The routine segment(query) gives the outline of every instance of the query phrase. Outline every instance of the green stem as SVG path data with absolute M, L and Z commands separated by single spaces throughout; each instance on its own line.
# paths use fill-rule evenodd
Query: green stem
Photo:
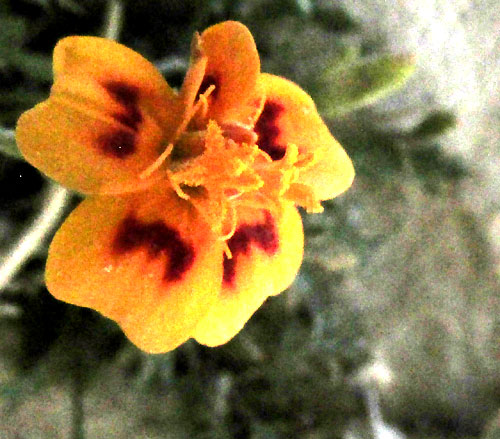
M 22 156 L 17 147 L 15 139 L 15 131 L 8 129 L 0 128 L 0 151 L 7 156 L 13 158 L 18 159 L 22 159 Z
M 7 286 L 22 266 L 35 251 L 59 221 L 70 198 L 69 193 L 67 190 L 58 185 L 51 183 L 46 193 L 42 210 L 31 224 L 22 235 L 22 238 L 17 242 L 8 250 L 0 268 L 0 290 Z
M 122 26 L 123 14 L 123 3 L 119 0 L 111 0 L 108 2 L 106 15 L 105 28 L 102 35 L 106 38 L 118 41 Z

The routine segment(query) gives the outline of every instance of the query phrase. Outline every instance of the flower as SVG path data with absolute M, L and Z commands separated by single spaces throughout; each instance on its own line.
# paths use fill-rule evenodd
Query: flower
M 261 73 L 259 58 L 253 38 L 245 26 L 236 22 L 225 22 L 211 27 L 193 39 L 190 66 L 180 91 L 171 88 L 152 64 L 135 52 L 115 42 L 97 37 L 66 37 L 57 44 L 54 53 L 54 82 L 49 98 L 21 116 L 16 134 L 19 147 L 27 160 L 56 181 L 87 196 L 66 220 L 51 243 L 46 268 L 46 285 L 53 296 L 66 302 L 94 309 L 117 322 L 131 341 L 143 350 L 151 353 L 170 351 L 191 337 L 208 346 L 222 345 L 238 333 L 249 318 L 270 295 L 276 295 L 288 287 L 298 271 L 303 256 L 303 230 L 296 204 L 312 212 L 321 211 L 320 201 L 334 197 L 350 187 L 354 174 L 351 161 L 322 121 L 310 97 L 296 85 L 280 77 Z

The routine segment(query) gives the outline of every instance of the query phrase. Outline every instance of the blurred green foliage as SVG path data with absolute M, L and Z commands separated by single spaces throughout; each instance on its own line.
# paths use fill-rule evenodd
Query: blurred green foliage
M 432 112 L 417 126 L 412 130 L 411 135 L 415 138 L 423 138 L 440 135 L 455 127 L 457 122 L 454 114 L 450 111 L 439 110 Z
M 382 55 L 366 59 L 362 58 L 356 49 L 348 48 L 343 56 L 332 60 L 331 65 L 318 75 L 316 88 L 319 89 L 317 104 L 323 111 L 325 115 L 332 117 L 341 115 L 360 107 L 370 104 L 401 87 L 413 72 L 415 63 L 413 56 L 395 55 Z

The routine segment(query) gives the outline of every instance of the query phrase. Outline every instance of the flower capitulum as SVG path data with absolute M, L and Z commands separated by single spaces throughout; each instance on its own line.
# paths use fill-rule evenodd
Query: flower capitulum
M 21 116 L 16 133 L 18 144 L 26 159 L 56 181 L 88 196 L 66 220 L 50 245 L 45 277 L 49 292 L 62 301 L 95 309 L 118 323 L 132 342 L 147 352 L 167 352 L 190 338 L 212 347 L 230 341 L 268 297 L 287 289 L 298 271 L 303 256 L 303 229 L 296 205 L 314 213 L 322 210 L 321 201 L 335 197 L 349 188 L 355 174 L 350 159 L 322 121 L 311 98 L 295 84 L 277 76 L 261 73 L 259 58 L 252 35 L 242 23 L 224 21 L 193 37 L 190 65 L 180 91 L 173 90 L 151 63 L 135 52 L 115 42 L 96 37 L 66 37 L 54 49 L 54 84 L 49 98 Z

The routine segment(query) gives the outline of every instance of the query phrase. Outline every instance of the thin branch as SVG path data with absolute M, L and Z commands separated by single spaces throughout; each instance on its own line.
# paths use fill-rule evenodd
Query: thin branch
M 368 386 L 365 390 L 365 395 L 367 406 L 370 424 L 374 439 L 405 439 L 406 437 L 404 434 L 395 428 L 385 423 L 382 416 L 379 400 L 378 391 L 374 386 Z
M 15 134 L 14 130 L 10 129 L 0 128 L 0 136 L 4 139 L 8 141 L 14 141 L 15 139 Z
M 156 68 L 163 74 L 170 74 L 179 72 L 180 73 L 185 73 L 188 68 L 188 62 L 186 59 L 176 56 L 170 56 L 165 58 L 164 58 L 155 62 Z
M 26 261 L 36 250 L 46 237 L 53 229 L 59 221 L 70 198 L 69 191 L 56 184 L 51 183 L 46 193 L 42 209 L 32 224 L 26 230 L 22 235 L 22 237 L 12 248 L 8 250 L 7 255 L 0 267 L 0 290 L 4 289 Z
M 10 157 L 18 159 L 22 159 L 22 156 L 17 147 L 15 139 L 15 134 L 14 130 L 2 128 L 0 126 L 0 152 L 1 152 Z
M 119 0 L 110 0 L 108 3 L 105 22 L 105 28 L 102 35 L 106 38 L 114 40 L 118 40 L 121 32 L 123 16 L 123 3 Z

